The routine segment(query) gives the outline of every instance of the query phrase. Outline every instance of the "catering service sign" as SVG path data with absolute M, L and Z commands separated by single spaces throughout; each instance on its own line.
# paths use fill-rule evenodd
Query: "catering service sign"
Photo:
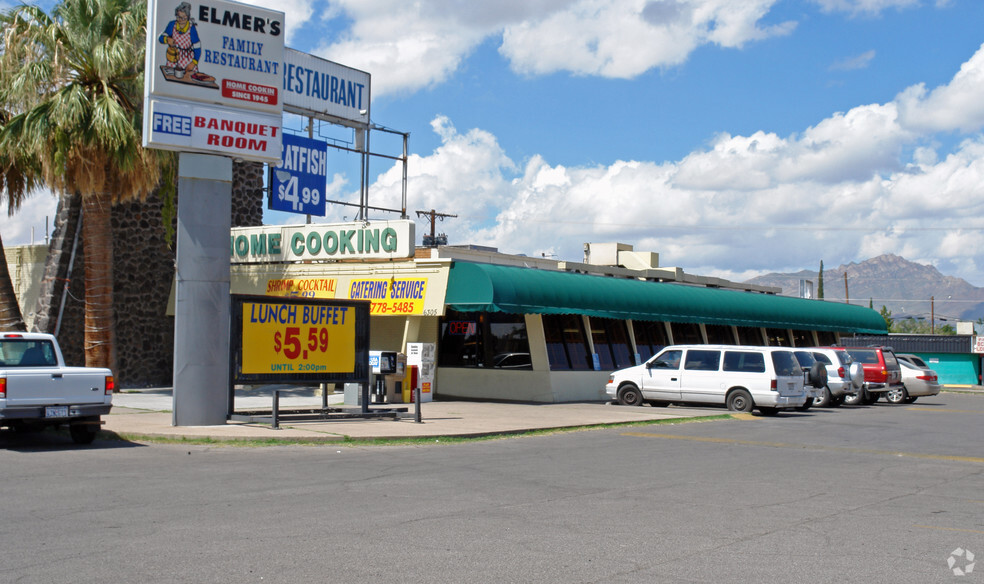
M 284 13 L 226 0 L 209 0 L 204 3 L 193 3 L 186 0 L 148 0 L 148 10 L 145 90 L 150 97 L 200 102 L 281 115 L 283 110 L 282 89 L 283 83 Z

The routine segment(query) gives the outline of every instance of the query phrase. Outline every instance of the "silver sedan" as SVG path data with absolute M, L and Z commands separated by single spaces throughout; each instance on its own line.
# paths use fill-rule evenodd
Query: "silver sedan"
M 886 399 L 891 403 L 913 403 L 918 397 L 938 395 L 941 389 L 936 372 L 931 369 L 918 366 L 907 360 L 899 359 L 902 372 L 902 386 L 892 386 L 886 394 Z

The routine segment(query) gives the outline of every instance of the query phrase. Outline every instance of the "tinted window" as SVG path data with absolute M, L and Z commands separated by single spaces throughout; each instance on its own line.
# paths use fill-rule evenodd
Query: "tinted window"
M 720 357 L 720 351 L 706 350 L 689 350 L 687 353 L 684 369 L 688 370 L 717 371 L 719 367 Z
M 812 353 L 805 351 L 795 351 L 794 354 L 801 367 L 806 368 L 810 368 L 816 361 Z
M 548 358 L 551 370 L 593 370 L 592 360 L 589 352 L 582 319 L 580 315 L 543 315 L 544 334 L 547 347 Z
M 787 329 L 766 328 L 766 333 L 768 337 L 768 345 L 773 346 L 781 346 L 788 347 L 792 346 Z
M 894 354 L 890 351 L 883 351 L 883 356 L 886 366 L 886 368 L 890 369 L 899 368 L 898 363 L 896 359 Z
M 638 351 L 642 360 L 646 361 L 652 356 L 656 354 L 669 343 L 666 331 L 665 323 L 661 322 L 645 321 L 633 321 L 633 329 L 635 337 L 637 351 Z
M 763 336 L 760 328 L 738 326 L 737 329 L 739 341 L 739 344 L 744 345 L 749 345 L 754 346 L 763 344 Z
M 719 344 L 732 345 L 736 344 L 734 335 L 731 326 L 725 325 L 706 324 L 705 327 L 706 336 L 709 344 Z
M 801 375 L 802 369 L 791 352 L 785 351 L 773 351 L 771 354 L 773 365 L 777 376 L 790 376 Z
M 832 361 L 823 353 L 816 352 L 812 354 L 815 360 L 820 362 L 826 365 L 833 365 Z
M 669 350 L 659 355 L 653 362 L 653 367 L 661 369 L 679 369 L 681 359 L 683 352 L 680 350 Z
M 633 364 L 628 335 L 628 329 L 625 321 L 598 317 L 591 317 L 590 322 L 592 339 L 595 351 L 599 356 L 599 361 L 602 369 L 617 369 L 627 367 Z
M 726 351 L 724 357 L 723 371 L 765 373 L 765 363 L 763 353 L 748 352 Z
M 441 321 L 438 363 L 443 367 L 507 367 L 499 363 L 505 355 L 514 354 L 529 355 L 529 346 L 524 316 L 515 314 L 476 312 L 458 312 L 449 309 Z
M 676 323 L 671 323 L 671 328 L 674 344 L 702 344 L 704 343 L 699 324 L 695 323 Z
M 812 331 L 798 330 L 793 329 L 792 332 L 792 339 L 795 347 L 806 347 L 815 346 Z
M 856 361 L 866 364 L 878 364 L 879 362 L 875 351 L 871 349 L 852 349 L 847 350 L 848 354 Z

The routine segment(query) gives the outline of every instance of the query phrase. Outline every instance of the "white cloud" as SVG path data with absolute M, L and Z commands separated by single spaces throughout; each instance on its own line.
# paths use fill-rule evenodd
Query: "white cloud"
M 961 66 L 960 70 L 949 84 L 930 91 L 922 84 L 911 87 L 902 92 L 896 99 L 898 103 L 903 124 L 916 130 L 928 133 L 958 130 L 965 132 L 977 131 L 984 126 L 984 45 L 982 45 L 974 56 Z
M 846 12 L 857 15 L 860 14 L 875 15 L 887 9 L 895 8 L 898 9 L 917 6 L 924 0 L 814 0 L 825 12 Z M 945 5 L 946 1 L 938 0 L 936 5 Z
M 18 211 L 12 216 L 8 216 L 6 202 L 0 208 L 0 231 L 4 247 L 34 243 L 45 243 L 46 229 L 48 234 L 54 229 L 54 221 L 57 204 L 57 198 L 47 190 L 38 190 L 25 200 Z
M 409 169 L 409 190 L 418 205 L 460 215 L 441 226 L 453 243 L 490 245 L 512 253 L 556 253 L 563 259 L 578 260 L 585 241 L 617 241 L 633 244 L 637 250 L 660 252 L 662 263 L 723 277 L 813 266 L 821 257 L 831 266 L 891 252 L 914 258 L 937 258 L 974 283 L 982 286 L 976 259 L 984 237 L 984 137 L 974 133 L 944 157 L 937 154 L 929 128 L 978 128 L 972 117 L 929 125 L 960 96 L 984 92 L 984 77 L 967 74 L 981 59 L 984 47 L 947 84 L 930 91 L 905 90 L 895 102 L 859 106 L 833 115 L 788 138 L 761 131 L 745 137 L 722 134 L 705 150 L 695 151 L 677 162 L 618 161 L 608 165 L 581 167 L 553 165 L 538 155 L 520 165 L 511 160 L 492 135 L 479 129 L 459 133 L 444 116 L 432 123 L 443 144 L 430 155 L 413 157 Z M 398 198 L 400 169 L 394 168 L 372 189 Z
M 632 78 L 654 68 L 681 64 L 697 48 L 708 43 L 735 49 L 756 40 L 789 33 L 795 25 L 791 22 L 763 28 L 760 22 L 777 0 L 749 0 L 739 3 L 728 0 L 674 0 L 641 2 L 637 0 L 543 0 L 539 2 L 455 2 L 451 0 L 423 0 L 415 3 L 398 0 L 338 0 L 326 14 L 328 18 L 348 17 L 353 23 L 341 38 L 328 39 L 313 51 L 320 56 L 373 73 L 374 95 L 423 89 L 445 81 L 481 42 L 502 36 L 500 51 L 514 70 L 532 75 L 561 71 L 618 78 Z
M 725 0 L 675 0 L 641 3 L 634 0 L 581 0 L 562 11 L 558 11 L 541 20 L 528 20 L 506 27 L 500 51 L 517 71 L 529 74 L 543 74 L 561 70 L 581 74 L 617 78 L 633 78 L 653 68 L 679 65 L 699 46 L 712 43 L 731 48 L 741 47 L 748 42 L 789 33 L 795 25 L 788 23 L 772 27 L 760 27 L 759 22 L 768 12 L 776 0 L 752 0 L 738 3 Z
M 829 69 L 833 71 L 850 71 L 864 69 L 868 67 L 876 55 L 876 50 L 870 50 L 858 55 L 842 59 L 832 64 Z
M 314 0 L 253 0 L 249 3 L 272 10 L 281 11 L 285 13 L 285 42 L 289 43 L 296 38 L 296 34 L 300 31 L 303 24 L 309 21 L 314 13 Z

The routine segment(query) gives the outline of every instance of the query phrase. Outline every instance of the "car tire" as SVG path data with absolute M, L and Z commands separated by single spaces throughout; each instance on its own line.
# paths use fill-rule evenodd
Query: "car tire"
M 752 411 L 754 407 L 754 403 L 750 394 L 748 391 L 741 389 L 737 389 L 728 394 L 726 402 L 729 410 L 731 411 L 747 413 Z
M 82 445 L 91 444 L 94 440 L 99 431 L 99 426 L 89 423 L 82 423 L 80 424 L 71 424 L 69 427 L 70 436 L 74 443 Z
M 917 397 L 907 397 L 905 401 L 905 403 L 914 403 L 919 398 Z
M 865 396 L 866 392 L 863 388 L 852 394 L 848 394 L 844 396 L 843 403 L 845 405 L 855 406 L 856 405 L 863 405 L 865 402 Z
M 807 398 L 806 402 L 802 405 L 796 407 L 796 410 L 802 412 L 808 411 L 812 407 L 814 398 Z
M 830 407 L 832 404 L 833 398 L 828 387 L 823 387 L 821 391 L 821 396 L 813 399 L 813 407 Z
M 633 384 L 626 384 L 619 389 L 618 394 L 618 400 L 619 404 L 629 406 L 638 406 L 642 404 L 642 394 L 638 387 Z
M 899 388 L 890 388 L 885 395 L 887 402 L 894 404 L 898 404 L 907 403 L 909 396 L 906 388 L 903 386 Z
M 829 407 L 839 407 L 844 404 L 845 396 L 841 396 L 837 397 L 831 397 L 830 404 L 829 402 Z

